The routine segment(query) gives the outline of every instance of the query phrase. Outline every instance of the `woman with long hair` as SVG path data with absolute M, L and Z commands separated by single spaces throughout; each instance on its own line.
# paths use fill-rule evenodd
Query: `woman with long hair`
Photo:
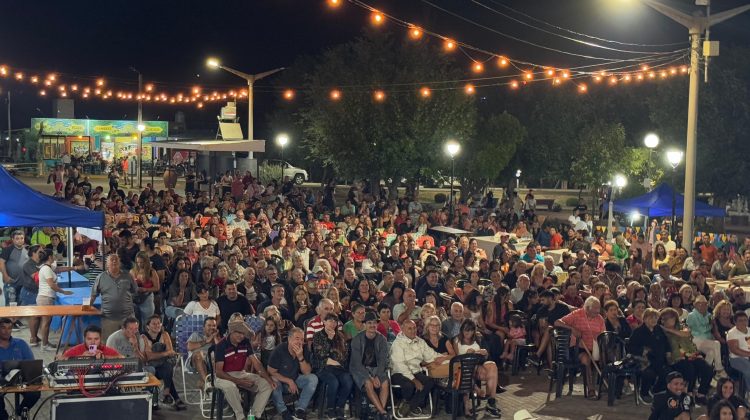
M 495 403 L 496 388 L 498 384 L 498 370 L 496 364 L 492 361 L 485 361 L 482 365 L 478 366 L 476 373 L 476 378 L 483 383 L 487 382 L 483 390 L 478 387 L 474 388 L 479 396 L 487 398 L 487 412 L 494 416 L 498 416 L 500 412 Z M 489 354 L 487 350 L 480 345 L 476 322 L 470 319 L 465 319 L 460 326 L 459 333 L 455 340 L 456 355 L 475 353 L 487 358 Z M 472 413 L 468 401 L 468 395 L 464 395 L 464 404 L 467 417 L 476 415 L 476 413 Z
M 657 242 L 654 247 L 652 259 L 652 268 L 653 272 L 658 272 L 659 266 L 663 263 L 669 263 L 670 258 L 663 243 L 661 242 Z
M 194 282 L 192 280 L 192 275 L 188 270 L 182 269 L 175 276 L 176 280 L 171 284 L 167 293 L 167 306 L 165 310 L 165 315 L 169 318 L 174 319 L 182 313 L 189 302 L 197 299 L 197 294 Z
M 661 311 L 659 322 L 668 340 L 671 350 L 667 355 L 667 360 L 671 368 L 682 373 L 687 385 L 687 391 L 698 401 L 705 402 L 706 395 L 710 387 L 710 383 L 713 376 L 713 369 L 705 360 L 703 354 L 698 351 L 689 329 L 680 327 L 678 312 L 673 308 L 666 308 Z M 696 382 L 700 383 L 698 389 L 694 392 Z
M 312 367 L 321 382 L 327 388 L 326 397 L 328 418 L 345 418 L 344 408 L 353 386 L 353 379 L 348 369 L 349 352 L 346 339 L 341 331 L 337 328 L 339 320 L 335 314 L 327 314 L 323 321 L 324 328 L 313 335 L 312 344 Z
M 155 376 L 164 382 L 162 403 L 173 405 L 175 410 L 180 411 L 186 408 L 184 404 L 180 399 L 173 381 L 173 372 L 175 364 L 173 357 L 177 354 L 174 350 L 170 335 L 164 331 L 159 315 L 152 315 L 148 317 L 143 336 L 143 340 L 147 343 L 145 351 L 147 363 L 155 369 Z
M 159 277 L 157 271 L 152 268 L 150 259 L 148 253 L 144 251 L 141 251 L 136 254 L 135 263 L 130 273 L 138 287 L 137 293 L 133 298 L 133 302 L 140 321 L 140 325 L 146 325 L 146 320 L 155 312 L 154 293 L 160 291 L 160 286 Z
M 746 419 L 747 411 L 747 407 L 750 407 L 747 401 L 743 398 L 737 395 L 735 391 L 735 385 L 732 379 L 728 377 L 718 378 L 715 393 L 708 399 L 707 406 L 707 410 L 710 414 L 720 402 L 724 401 L 728 402 L 737 414 L 737 419 Z
M 294 322 L 295 326 L 302 328 L 306 320 L 307 320 L 315 316 L 315 309 L 310 300 L 310 298 L 305 286 L 298 286 L 294 289 L 293 296 L 293 303 L 290 309 L 294 310 Z

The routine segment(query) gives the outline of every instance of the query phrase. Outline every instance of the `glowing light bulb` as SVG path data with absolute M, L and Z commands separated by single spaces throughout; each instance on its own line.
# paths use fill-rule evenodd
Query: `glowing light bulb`
M 466 84 L 464 88 L 465 93 L 469 95 L 473 95 L 475 92 L 475 87 L 471 84 Z
M 40 90 L 40 94 L 41 96 L 45 96 L 46 95 L 46 91 L 44 90 Z
M 35 84 L 39 82 L 38 76 L 32 76 L 30 79 L 31 83 Z
M 192 93 L 195 95 L 199 94 L 201 90 L 201 88 L 199 86 L 195 86 L 194 88 L 193 86 Z
M 613 85 L 617 84 L 618 81 L 616 77 L 614 76 L 613 76 L 609 78 L 609 82 L 612 86 Z
M 569 72 L 567 71 L 562 71 L 561 76 L 564 79 L 568 79 L 570 76 Z
M 197 104 L 197 108 L 203 108 L 203 106 L 204 106 L 202 102 L 200 102 Z
M 48 75 L 47 79 L 51 81 L 55 81 L 56 79 L 56 75 L 53 73 L 52 73 Z
M 511 90 L 512 89 L 517 89 L 519 86 L 519 82 L 514 80 L 510 83 Z
M 415 40 L 421 38 L 423 34 L 423 32 L 419 27 L 413 26 L 409 29 L 409 34 L 410 38 Z
M 154 85 L 152 84 L 147 84 L 145 87 L 145 91 L 148 92 L 149 92 L 153 91 L 154 87 Z
M 473 63 L 472 68 L 473 72 L 477 73 L 481 73 L 484 69 L 483 64 L 479 62 L 474 62 L 474 65 Z
M 19 80 L 23 80 L 24 76 L 22 72 L 17 72 L 15 75 L 15 79 L 21 81 Z
M 97 80 L 96 83 L 97 86 L 103 86 L 104 84 L 104 80 L 105 79 L 101 78 Z
M 581 93 L 586 93 L 588 89 L 586 84 L 579 84 L 578 87 L 578 91 Z
M 688 67 L 683 65 L 683 66 L 680 67 L 680 71 L 683 73 L 687 73 L 688 71 Z
M 497 62 L 499 67 L 506 67 L 509 63 L 508 59 L 506 57 L 502 56 L 500 56 Z
M 632 78 L 631 75 L 628 74 L 624 76 L 623 79 L 626 82 L 630 82 Z
M 677 73 L 677 69 L 673 67 L 669 69 L 669 73 L 672 75 L 678 74 Z
M 329 95 L 331 100 L 338 101 L 340 98 L 341 100 L 341 92 L 338 90 L 336 89 L 332 89 Z
M 447 38 L 444 42 L 444 50 L 450 52 L 456 49 L 457 46 L 455 41 L 448 39 Z
M 8 70 L 6 66 L 0 66 L 0 76 L 7 76 L 8 72 Z
M 375 11 L 373 11 L 371 16 L 371 20 L 374 25 L 378 26 L 384 23 L 385 22 L 385 18 L 383 14 L 379 12 Z
M 533 73 L 529 71 L 525 71 L 527 72 L 524 72 L 524 78 L 527 80 L 532 80 L 533 78 Z
M 335 9 L 341 6 L 342 2 L 341 0 L 327 0 L 327 2 L 328 6 Z
M 427 98 L 431 96 L 431 90 L 427 87 L 422 87 L 420 90 L 420 94 L 423 98 Z
M 642 73 L 638 73 L 636 76 L 636 80 L 638 81 L 642 81 L 644 78 L 644 77 Z
M 373 95 L 375 101 L 379 102 L 383 102 L 385 99 L 385 93 L 381 90 L 376 90 Z
M 548 77 L 550 77 L 554 76 L 555 72 L 555 70 L 553 69 L 547 69 L 546 72 L 545 72 Z

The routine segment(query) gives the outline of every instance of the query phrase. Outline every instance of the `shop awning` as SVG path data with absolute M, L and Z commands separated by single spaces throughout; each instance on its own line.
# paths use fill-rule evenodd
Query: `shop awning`
M 198 151 L 205 152 L 265 152 L 265 140 L 215 140 L 171 141 L 159 142 L 153 145 L 160 148 Z

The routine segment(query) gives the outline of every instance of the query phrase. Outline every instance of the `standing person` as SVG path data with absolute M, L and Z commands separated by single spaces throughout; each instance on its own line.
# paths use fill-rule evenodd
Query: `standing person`
M 268 371 L 276 383 L 272 396 L 275 407 L 284 420 L 299 419 L 306 420 L 306 410 L 312 398 L 318 383 L 318 377 L 312 374 L 312 367 L 305 357 L 304 353 L 305 343 L 303 330 L 294 326 L 289 332 L 288 341 L 280 344 L 271 354 L 268 365 Z M 283 398 L 283 391 L 299 395 L 294 405 L 295 410 L 294 414 L 290 413 L 285 404 Z
M 101 331 L 102 339 L 106 340 L 111 334 L 119 329 L 123 319 L 134 316 L 133 295 L 137 293 L 138 287 L 136 283 L 128 273 L 121 270 L 120 259 L 117 254 L 110 254 L 107 259 L 106 271 L 102 272 L 96 279 L 91 291 L 90 303 L 92 307 L 97 296 L 101 295 L 102 327 Z
M 363 389 L 369 400 L 375 407 L 377 413 L 374 420 L 384 420 L 390 418 L 386 409 L 389 396 L 389 385 L 386 371 L 388 367 L 388 344 L 385 338 L 377 332 L 377 319 L 374 313 L 366 313 L 365 318 L 365 331 L 352 339 L 351 344 L 350 370 L 354 381 L 358 389 Z
M 312 344 L 312 366 L 318 378 L 320 383 L 327 386 L 326 399 L 327 409 L 327 416 L 332 419 L 340 420 L 345 418 L 344 406 L 347 401 L 353 385 L 352 375 L 348 372 L 349 353 L 346 338 L 337 328 L 338 318 L 335 314 L 331 313 L 324 318 L 324 329 L 314 334 Z
M 33 278 L 34 274 L 38 272 L 41 261 L 41 257 L 44 251 L 41 245 L 32 245 L 28 250 L 28 254 L 29 258 L 23 266 L 18 278 L 21 284 L 20 295 L 20 305 L 25 306 L 35 306 L 38 293 L 38 285 Z M 30 339 L 29 343 L 31 347 L 38 347 L 41 341 L 38 336 L 38 333 L 41 317 L 28 317 L 30 335 Z
M 39 288 L 36 301 L 36 305 L 47 306 L 54 305 L 56 301 L 56 293 L 61 293 L 65 295 L 72 295 L 74 292 L 62 289 L 57 282 L 57 275 L 52 266 L 55 262 L 55 256 L 52 250 L 45 250 L 44 255 L 40 255 L 41 265 L 38 276 L 39 280 Z M 49 328 L 52 317 L 46 316 L 41 319 L 42 350 L 55 351 L 57 347 L 49 343 Z
M 255 393 L 252 409 L 253 414 L 261 416 L 273 390 L 276 386 L 264 367 L 253 353 L 253 349 L 249 339 L 252 333 L 243 320 L 228 323 L 228 336 L 216 344 L 214 365 L 215 379 L 215 386 L 225 394 L 225 399 L 232 409 L 236 420 L 245 420 L 239 388 L 249 390 Z M 250 368 L 256 370 L 259 374 L 248 373 Z
M 0 318 L 0 360 L 4 361 L 9 360 L 31 360 L 35 358 L 28 344 L 21 339 L 12 337 L 13 321 L 9 318 Z M 30 411 L 33 406 L 37 403 L 41 396 L 41 392 L 24 392 L 20 406 L 16 407 L 15 415 L 19 415 L 25 410 Z M 5 420 L 10 419 L 5 408 L 5 394 L 0 394 L 0 419 Z
M 27 251 L 24 247 L 25 241 L 25 234 L 20 229 L 12 232 L 11 236 L 12 244 L 1 251 L 0 256 L 0 272 L 2 273 L 4 286 L 4 294 L 6 306 L 12 306 L 11 303 L 18 303 L 20 300 L 21 279 L 19 277 L 22 271 L 23 266 L 29 258 Z M 13 325 L 17 328 L 22 325 L 19 321 L 15 321 Z
M 137 284 L 137 292 L 133 297 L 133 301 L 141 325 L 146 325 L 146 320 L 154 314 L 155 310 L 155 304 L 154 293 L 158 291 L 160 287 L 159 278 L 157 272 L 153 269 L 147 252 L 141 251 L 136 256 L 133 268 L 130 270 L 130 274 Z

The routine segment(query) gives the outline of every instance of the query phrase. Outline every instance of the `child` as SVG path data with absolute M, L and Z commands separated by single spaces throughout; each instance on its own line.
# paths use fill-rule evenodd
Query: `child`
M 517 346 L 526 344 L 526 330 L 523 325 L 522 318 L 518 315 L 512 315 L 509 320 L 509 333 L 504 345 L 504 352 L 500 359 L 512 361 Z
M 268 360 L 272 351 L 281 343 L 281 338 L 278 326 L 274 318 L 268 318 L 265 322 L 264 327 L 256 337 L 258 337 L 253 344 L 255 348 L 260 348 L 261 362 L 264 366 L 267 366 Z

